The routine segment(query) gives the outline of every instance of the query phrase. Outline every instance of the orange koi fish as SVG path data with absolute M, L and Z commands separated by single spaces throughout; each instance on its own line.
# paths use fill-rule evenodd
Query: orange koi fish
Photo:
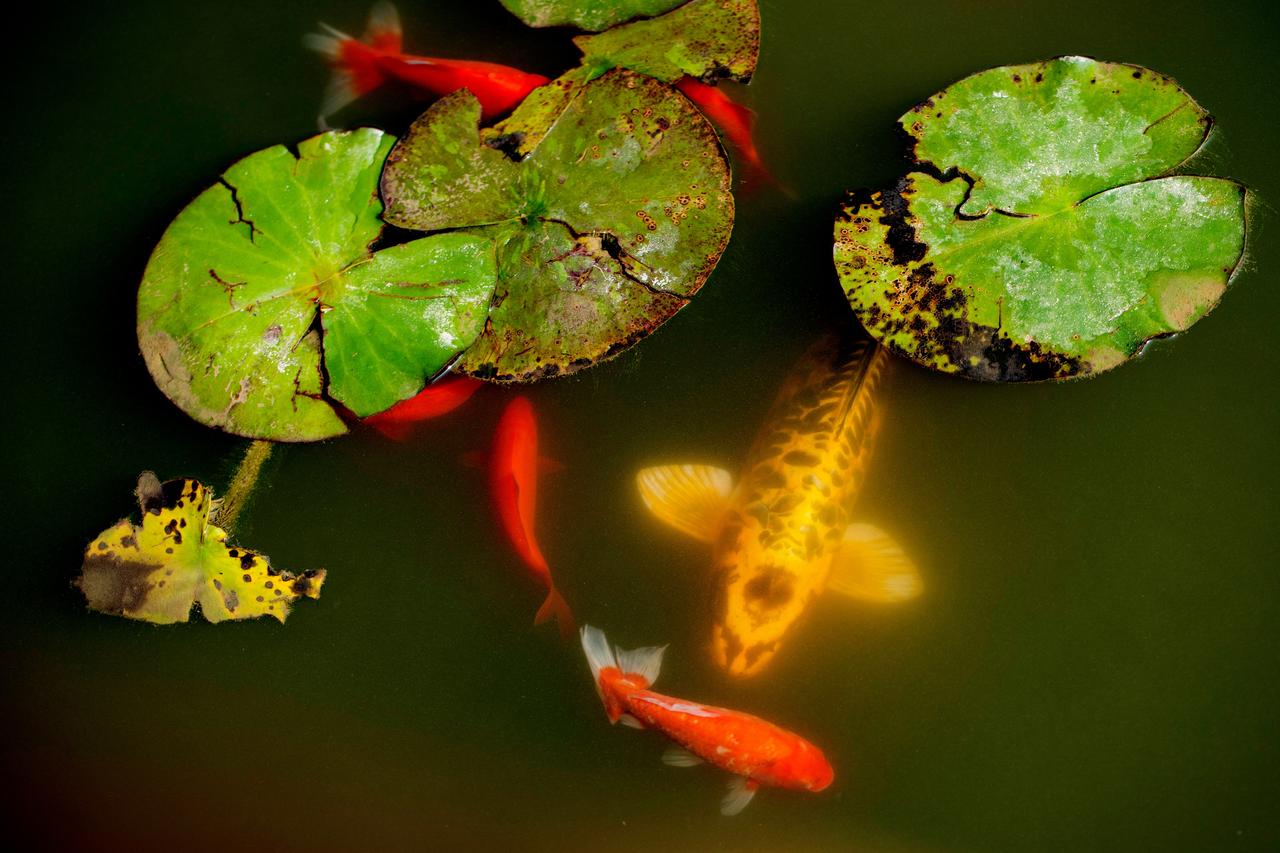
M 505 409 L 498 424 L 493 455 L 490 461 L 490 481 L 492 493 L 504 528 L 516 551 L 548 590 L 548 595 L 536 614 L 535 626 L 554 616 L 559 623 L 562 635 L 568 636 L 573 628 L 573 618 L 568 606 L 555 587 L 549 566 L 539 547 L 534 530 L 537 478 L 542 462 L 539 457 L 536 421 L 532 406 L 526 397 L 517 397 Z
M 321 121 L 353 101 L 394 80 L 431 97 L 442 96 L 462 88 L 468 89 L 481 102 L 484 120 L 488 120 L 513 108 L 532 90 L 548 82 L 550 78 L 495 63 L 414 56 L 402 53 L 402 34 L 398 13 L 390 3 L 379 3 L 373 7 L 364 37 L 357 39 L 325 25 L 325 33 L 306 36 L 304 44 L 326 56 L 334 72 L 321 111 Z
M 375 428 L 385 436 L 396 441 L 406 441 L 418 423 L 446 414 L 459 407 L 471 397 L 484 382 L 468 376 L 455 376 L 442 379 L 429 385 L 416 395 L 399 403 L 384 411 L 364 418 L 363 422 Z
M 677 81 L 676 87 L 691 100 L 708 119 L 720 129 L 747 166 L 747 179 L 750 184 L 757 178 L 776 185 L 776 181 L 765 165 L 754 143 L 753 132 L 755 114 L 744 106 L 735 102 L 721 89 L 686 76 Z
M 819 748 L 799 736 L 752 715 L 673 698 L 648 689 L 658 676 L 665 646 L 625 650 L 612 648 L 601 630 L 585 625 L 581 632 L 582 645 L 610 723 L 622 722 L 633 728 L 654 728 L 679 746 L 665 751 L 662 761 L 671 766 L 689 767 L 705 762 L 734 774 L 720 808 L 723 815 L 736 815 L 744 809 L 761 785 L 819 792 L 833 782 L 835 772 Z

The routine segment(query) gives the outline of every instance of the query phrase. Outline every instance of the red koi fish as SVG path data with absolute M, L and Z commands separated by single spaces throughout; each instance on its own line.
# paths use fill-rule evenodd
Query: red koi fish
M 582 645 L 610 723 L 620 722 L 635 728 L 654 728 L 679 746 L 664 753 L 663 760 L 667 765 L 686 767 L 706 762 L 734 774 L 720 808 L 724 815 L 735 815 L 744 809 L 761 785 L 820 792 L 833 782 L 834 771 L 820 750 L 805 739 L 756 717 L 747 714 L 673 698 L 648 689 L 658 676 L 665 647 L 650 647 L 631 650 L 614 649 L 600 630 L 586 625 L 581 630 Z
M 431 97 L 442 96 L 462 88 L 470 90 L 480 102 L 486 121 L 509 110 L 525 98 L 530 91 L 548 82 L 550 78 L 495 63 L 414 56 L 402 53 L 402 34 L 398 14 L 390 3 L 379 3 L 373 7 L 364 37 L 357 39 L 324 25 L 325 33 L 306 36 L 304 44 L 326 56 L 334 72 L 321 111 L 321 121 L 348 104 L 390 81 L 402 83 Z
M 517 397 L 505 409 L 498 424 L 493 455 L 490 461 L 490 485 L 502 524 L 516 551 L 548 590 L 548 595 L 536 614 L 535 626 L 554 616 L 558 620 L 562 635 L 567 636 L 573 631 L 573 618 L 568 606 L 555 587 L 549 566 L 539 547 L 534 530 L 536 508 L 537 478 L 543 463 L 539 458 L 536 422 L 532 406 L 526 397 Z
M 414 427 L 419 423 L 445 414 L 457 408 L 467 401 L 484 382 L 467 376 L 455 376 L 438 380 L 413 397 L 402 401 L 384 411 L 364 418 L 363 422 L 375 428 L 385 436 L 396 441 L 404 441 L 408 439 Z
M 676 87 L 690 99 L 710 121 L 720 129 L 746 165 L 748 183 L 754 183 L 754 179 L 762 179 L 777 186 L 776 181 L 765 165 L 753 141 L 754 113 L 744 106 L 735 102 L 721 89 L 686 76 L 677 81 Z

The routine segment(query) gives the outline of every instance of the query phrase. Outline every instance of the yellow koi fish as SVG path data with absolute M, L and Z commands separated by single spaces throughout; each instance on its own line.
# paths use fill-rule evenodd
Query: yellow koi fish
M 703 464 L 650 467 L 637 473 L 637 486 L 647 507 L 662 521 L 713 547 L 713 653 L 718 664 L 733 675 L 746 676 L 760 672 L 778 649 L 784 635 L 820 593 L 828 588 L 857 599 L 885 602 L 905 601 L 919 594 L 922 585 L 914 564 L 886 533 L 865 523 L 851 523 L 850 513 L 862 487 L 879 421 L 874 399 L 888 360 L 887 351 L 870 342 L 843 344 L 831 337 L 812 348 L 783 386 L 750 453 L 736 487 L 729 471 Z

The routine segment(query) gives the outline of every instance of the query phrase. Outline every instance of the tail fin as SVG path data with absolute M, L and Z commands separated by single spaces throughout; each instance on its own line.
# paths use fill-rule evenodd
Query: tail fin
M 319 120 L 322 128 L 327 126 L 327 118 L 353 101 L 380 87 L 386 80 L 376 61 L 380 54 L 400 52 L 402 39 L 398 13 L 390 3 L 380 2 L 373 7 L 363 39 L 359 40 L 321 23 L 322 33 L 307 34 L 303 40 L 304 45 L 326 57 L 333 71 L 322 105 Z
M 666 647 L 644 647 L 632 650 L 623 650 L 612 647 L 602 631 L 590 625 L 584 625 L 580 631 L 583 649 L 589 664 L 596 687 L 611 722 L 616 724 L 624 715 L 620 702 L 611 694 L 606 694 L 602 687 L 601 674 L 607 669 L 613 669 L 642 688 L 648 687 L 657 679 Z
M 535 616 L 535 625 L 541 624 L 554 616 L 557 620 L 562 637 L 567 639 L 574 632 L 575 624 L 571 611 L 567 603 L 555 588 L 551 587 L 547 597 Z

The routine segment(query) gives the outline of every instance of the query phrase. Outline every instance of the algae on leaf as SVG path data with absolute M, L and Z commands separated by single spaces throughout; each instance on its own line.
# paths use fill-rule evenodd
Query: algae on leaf
M 601 69 L 624 68 L 667 82 L 674 82 L 686 76 L 712 83 L 725 79 L 748 83 L 756 68 L 759 50 L 760 18 L 756 0 L 693 0 L 659 17 L 619 26 L 599 34 L 579 36 L 573 39 L 583 54 L 583 65 Z
M 495 278 L 495 248 L 487 236 L 447 233 L 373 252 L 370 247 L 384 229 L 377 189 L 381 167 L 395 139 L 373 129 L 326 133 L 300 143 L 297 155 L 281 145 L 244 157 L 176 217 L 157 246 L 146 269 L 138 298 L 138 336 L 145 361 L 160 389 L 195 420 L 246 437 L 284 441 L 312 441 L 346 432 L 336 404 L 364 417 L 410 397 L 475 339 L 482 329 Z
M 660 82 L 618 69 L 555 98 L 541 99 L 514 114 L 499 133 L 479 129 L 480 105 L 468 91 L 458 91 L 431 106 L 389 155 L 381 182 L 388 223 L 417 230 L 462 229 L 498 244 L 498 284 L 483 334 L 460 358 L 457 369 L 488 380 L 525 381 L 575 370 L 614 355 L 649 333 L 681 308 L 706 280 L 727 243 L 734 217 L 728 166 L 715 132 L 690 102 Z M 506 156 L 513 136 L 538 140 L 521 160 Z
M 912 139 L 918 167 L 889 191 L 852 193 L 835 226 L 835 260 L 841 282 L 858 318 L 875 338 L 923 365 L 977 379 L 1007 381 L 1069 378 L 1104 371 L 1137 354 L 1149 339 L 1187 329 L 1217 303 L 1244 255 L 1246 190 L 1233 180 L 1170 174 L 1198 150 L 1212 127 L 1209 115 L 1169 78 L 1136 66 L 1067 57 L 1035 64 L 992 69 L 964 79 L 914 108 L 899 121 Z
M 678 6 L 687 0 L 501 0 L 503 6 L 530 26 L 537 27 L 572 25 L 584 30 L 593 31 L 603 30 L 637 17 L 658 15 Z
M 228 544 L 226 532 L 209 521 L 213 502 L 210 491 L 194 479 L 176 479 L 161 484 L 152 472 L 142 473 L 137 491 L 142 517 L 140 526 L 124 519 L 102 533 L 86 548 L 81 575 L 76 582 L 92 610 L 158 624 L 186 622 L 195 603 L 209 622 L 271 616 L 284 623 L 293 602 L 301 597 L 318 598 L 326 574 L 322 569 L 295 574 L 274 568 L 265 555 Z

